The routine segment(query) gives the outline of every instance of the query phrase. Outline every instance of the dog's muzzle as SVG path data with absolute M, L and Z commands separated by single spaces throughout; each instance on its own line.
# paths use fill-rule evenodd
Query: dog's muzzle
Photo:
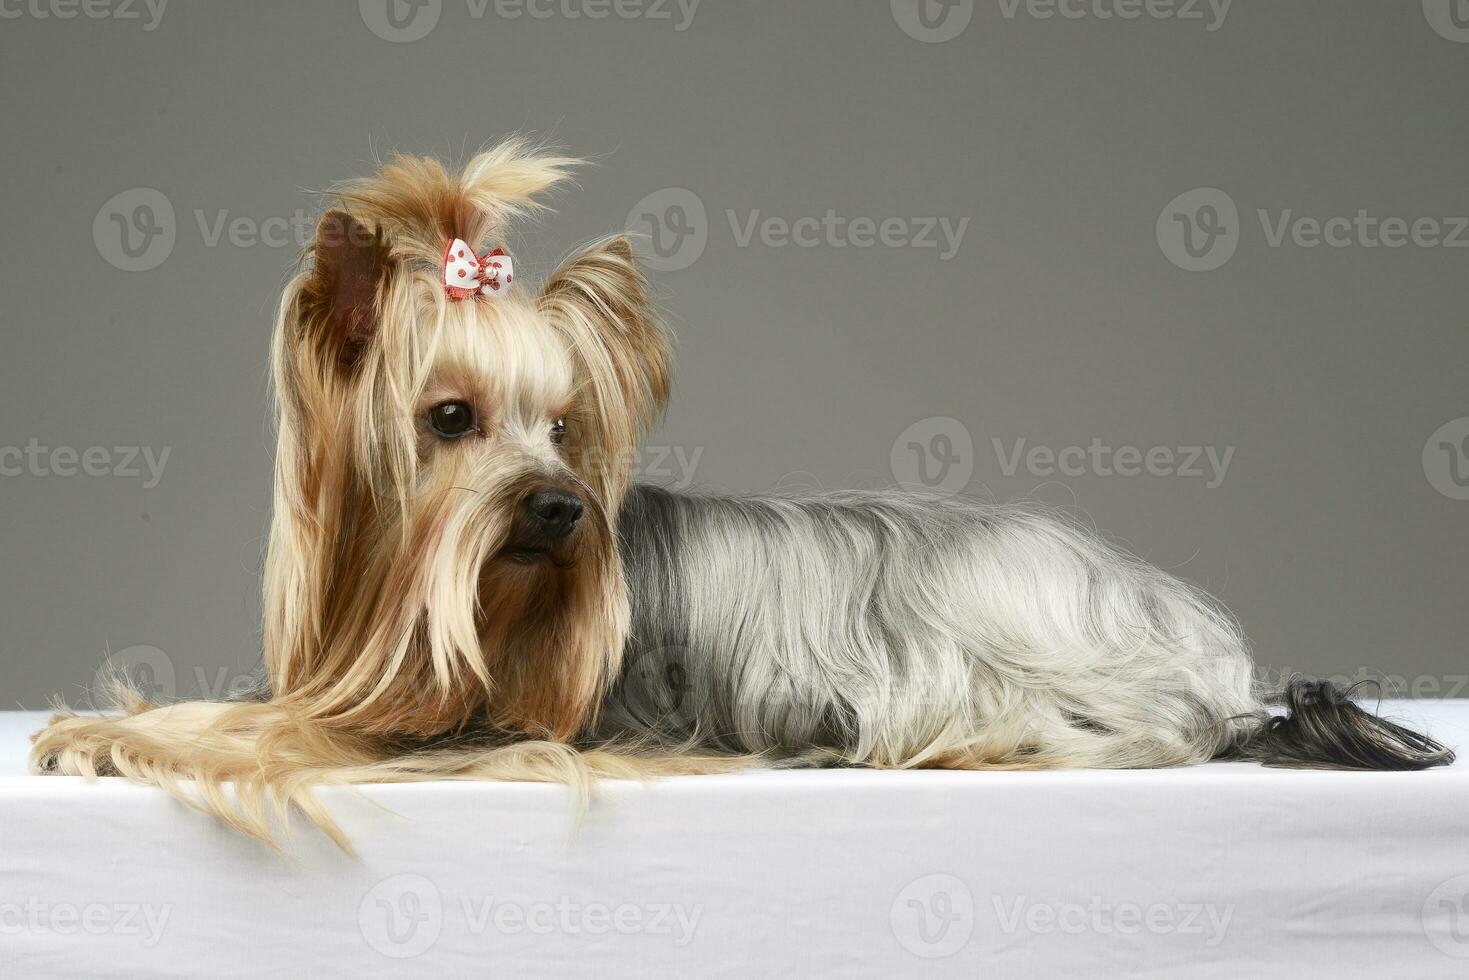
M 585 510 L 585 503 L 579 495 L 563 488 L 543 487 L 527 495 L 520 504 L 509 548 L 512 557 L 529 559 L 549 554 L 569 539 L 581 520 Z

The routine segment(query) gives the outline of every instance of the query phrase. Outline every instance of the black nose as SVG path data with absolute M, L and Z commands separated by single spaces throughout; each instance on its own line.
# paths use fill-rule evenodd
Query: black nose
M 528 516 L 539 531 L 549 540 L 555 542 L 562 540 L 570 534 L 583 514 L 584 504 L 580 498 L 570 493 L 559 490 L 548 489 L 537 491 L 527 499 L 525 505 Z

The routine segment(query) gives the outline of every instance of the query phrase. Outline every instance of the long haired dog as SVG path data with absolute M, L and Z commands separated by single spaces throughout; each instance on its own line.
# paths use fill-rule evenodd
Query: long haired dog
M 1252 662 L 1239 629 L 1202 592 L 1041 510 L 883 492 L 795 498 L 693 496 L 628 483 L 637 446 L 668 397 L 671 352 L 626 237 L 602 240 L 568 259 L 536 291 L 516 282 L 510 255 L 486 248 L 566 177 L 573 162 L 513 140 L 479 155 L 457 174 L 428 159 L 402 158 L 338 190 L 300 273 L 286 287 L 271 350 L 279 424 L 274 509 L 265 573 L 264 686 L 256 699 L 154 706 L 132 697 L 119 717 L 60 716 L 36 738 L 32 763 L 43 772 L 122 775 L 152 783 L 267 840 L 293 804 L 347 845 L 310 790 L 320 784 L 437 778 L 543 779 L 584 786 L 594 777 L 713 771 L 753 764 L 963 768 L 1160 767 L 1231 757 L 1284 765 L 1409 769 L 1446 763 L 1453 755 L 1434 741 L 1369 715 L 1330 685 L 1296 681 L 1285 693 L 1290 713 L 1273 718 L 1254 688 Z

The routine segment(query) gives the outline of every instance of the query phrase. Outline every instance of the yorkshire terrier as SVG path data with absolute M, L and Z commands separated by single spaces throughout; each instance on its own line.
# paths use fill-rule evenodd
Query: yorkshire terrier
M 292 803 L 346 845 L 310 790 L 317 784 L 441 778 L 565 779 L 722 770 L 757 764 L 984 769 L 1177 766 L 1221 758 L 1310 767 L 1413 769 L 1448 763 L 1453 753 L 1431 739 L 1370 715 L 1329 684 L 1295 680 L 1283 694 L 1289 713 L 1274 717 L 1256 684 L 1249 648 L 1231 617 L 1198 589 L 1114 547 L 1072 522 L 1036 508 L 928 498 L 899 491 L 808 496 L 713 497 L 629 484 L 637 446 L 669 398 L 671 349 L 627 237 L 611 237 L 572 255 L 535 291 L 517 279 L 505 231 L 567 177 L 575 162 L 514 139 L 478 155 L 458 174 L 429 159 L 399 157 L 369 178 L 342 184 L 281 304 L 271 351 L 278 422 L 273 520 L 265 566 L 264 683 L 255 698 L 155 706 L 130 696 L 122 716 L 59 716 L 35 738 L 33 766 L 49 773 L 122 775 L 153 783 L 267 840 Z

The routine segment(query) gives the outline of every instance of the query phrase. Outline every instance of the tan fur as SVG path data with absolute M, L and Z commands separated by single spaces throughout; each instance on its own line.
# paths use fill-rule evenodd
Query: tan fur
M 292 810 L 301 814 L 350 855 L 353 845 L 313 791 L 322 786 L 438 780 L 512 780 L 563 784 L 570 788 L 575 809 L 584 810 L 599 779 L 635 779 L 734 771 L 750 764 L 741 758 L 644 750 L 632 745 L 611 749 L 586 749 L 555 740 L 521 739 L 498 744 L 462 744 L 436 748 L 361 736 L 290 715 L 288 709 L 268 703 L 189 702 L 159 707 L 134 698 L 126 704 L 127 715 L 104 718 L 59 714 L 34 739 L 34 753 L 50 773 L 91 777 L 119 776 L 160 787 L 190 807 L 220 818 L 239 831 L 281 850 Z
M 625 750 L 580 751 L 573 741 L 589 728 L 622 654 L 629 611 L 612 529 L 638 442 L 668 397 L 670 351 L 625 237 L 594 243 L 556 269 L 539 296 L 520 283 L 503 297 L 450 301 L 439 278 L 443 249 L 456 236 L 477 248 L 504 243 L 510 222 L 543 207 L 543 196 L 566 180 L 574 162 L 513 139 L 478 155 L 456 174 L 431 159 L 397 157 L 374 176 L 341 185 L 298 274 L 285 289 L 271 350 L 278 428 L 273 518 L 264 575 L 264 661 L 272 698 L 265 703 L 151 705 L 127 696 L 117 717 L 60 716 L 34 740 L 33 766 L 41 772 L 120 775 L 151 783 L 257 837 L 272 841 L 286 809 L 294 805 L 345 847 L 347 842 L 310 790 L 328 784 L 443 778 L 547 779 L 585 789 L 595 777 L 729 769 L 741 761 Z M 528 567 L 504 556 L 519 501 L 547 481 L 580 489 L 587 507 L 582 526 L 555 560 Z M 426 411 L 445 398 L 466 399 L 489 421 L 484 432 L 448 444 L 425 428 Z M 544 436 L 555 414 L 568 418 L 572 435 L 559 451 Z

